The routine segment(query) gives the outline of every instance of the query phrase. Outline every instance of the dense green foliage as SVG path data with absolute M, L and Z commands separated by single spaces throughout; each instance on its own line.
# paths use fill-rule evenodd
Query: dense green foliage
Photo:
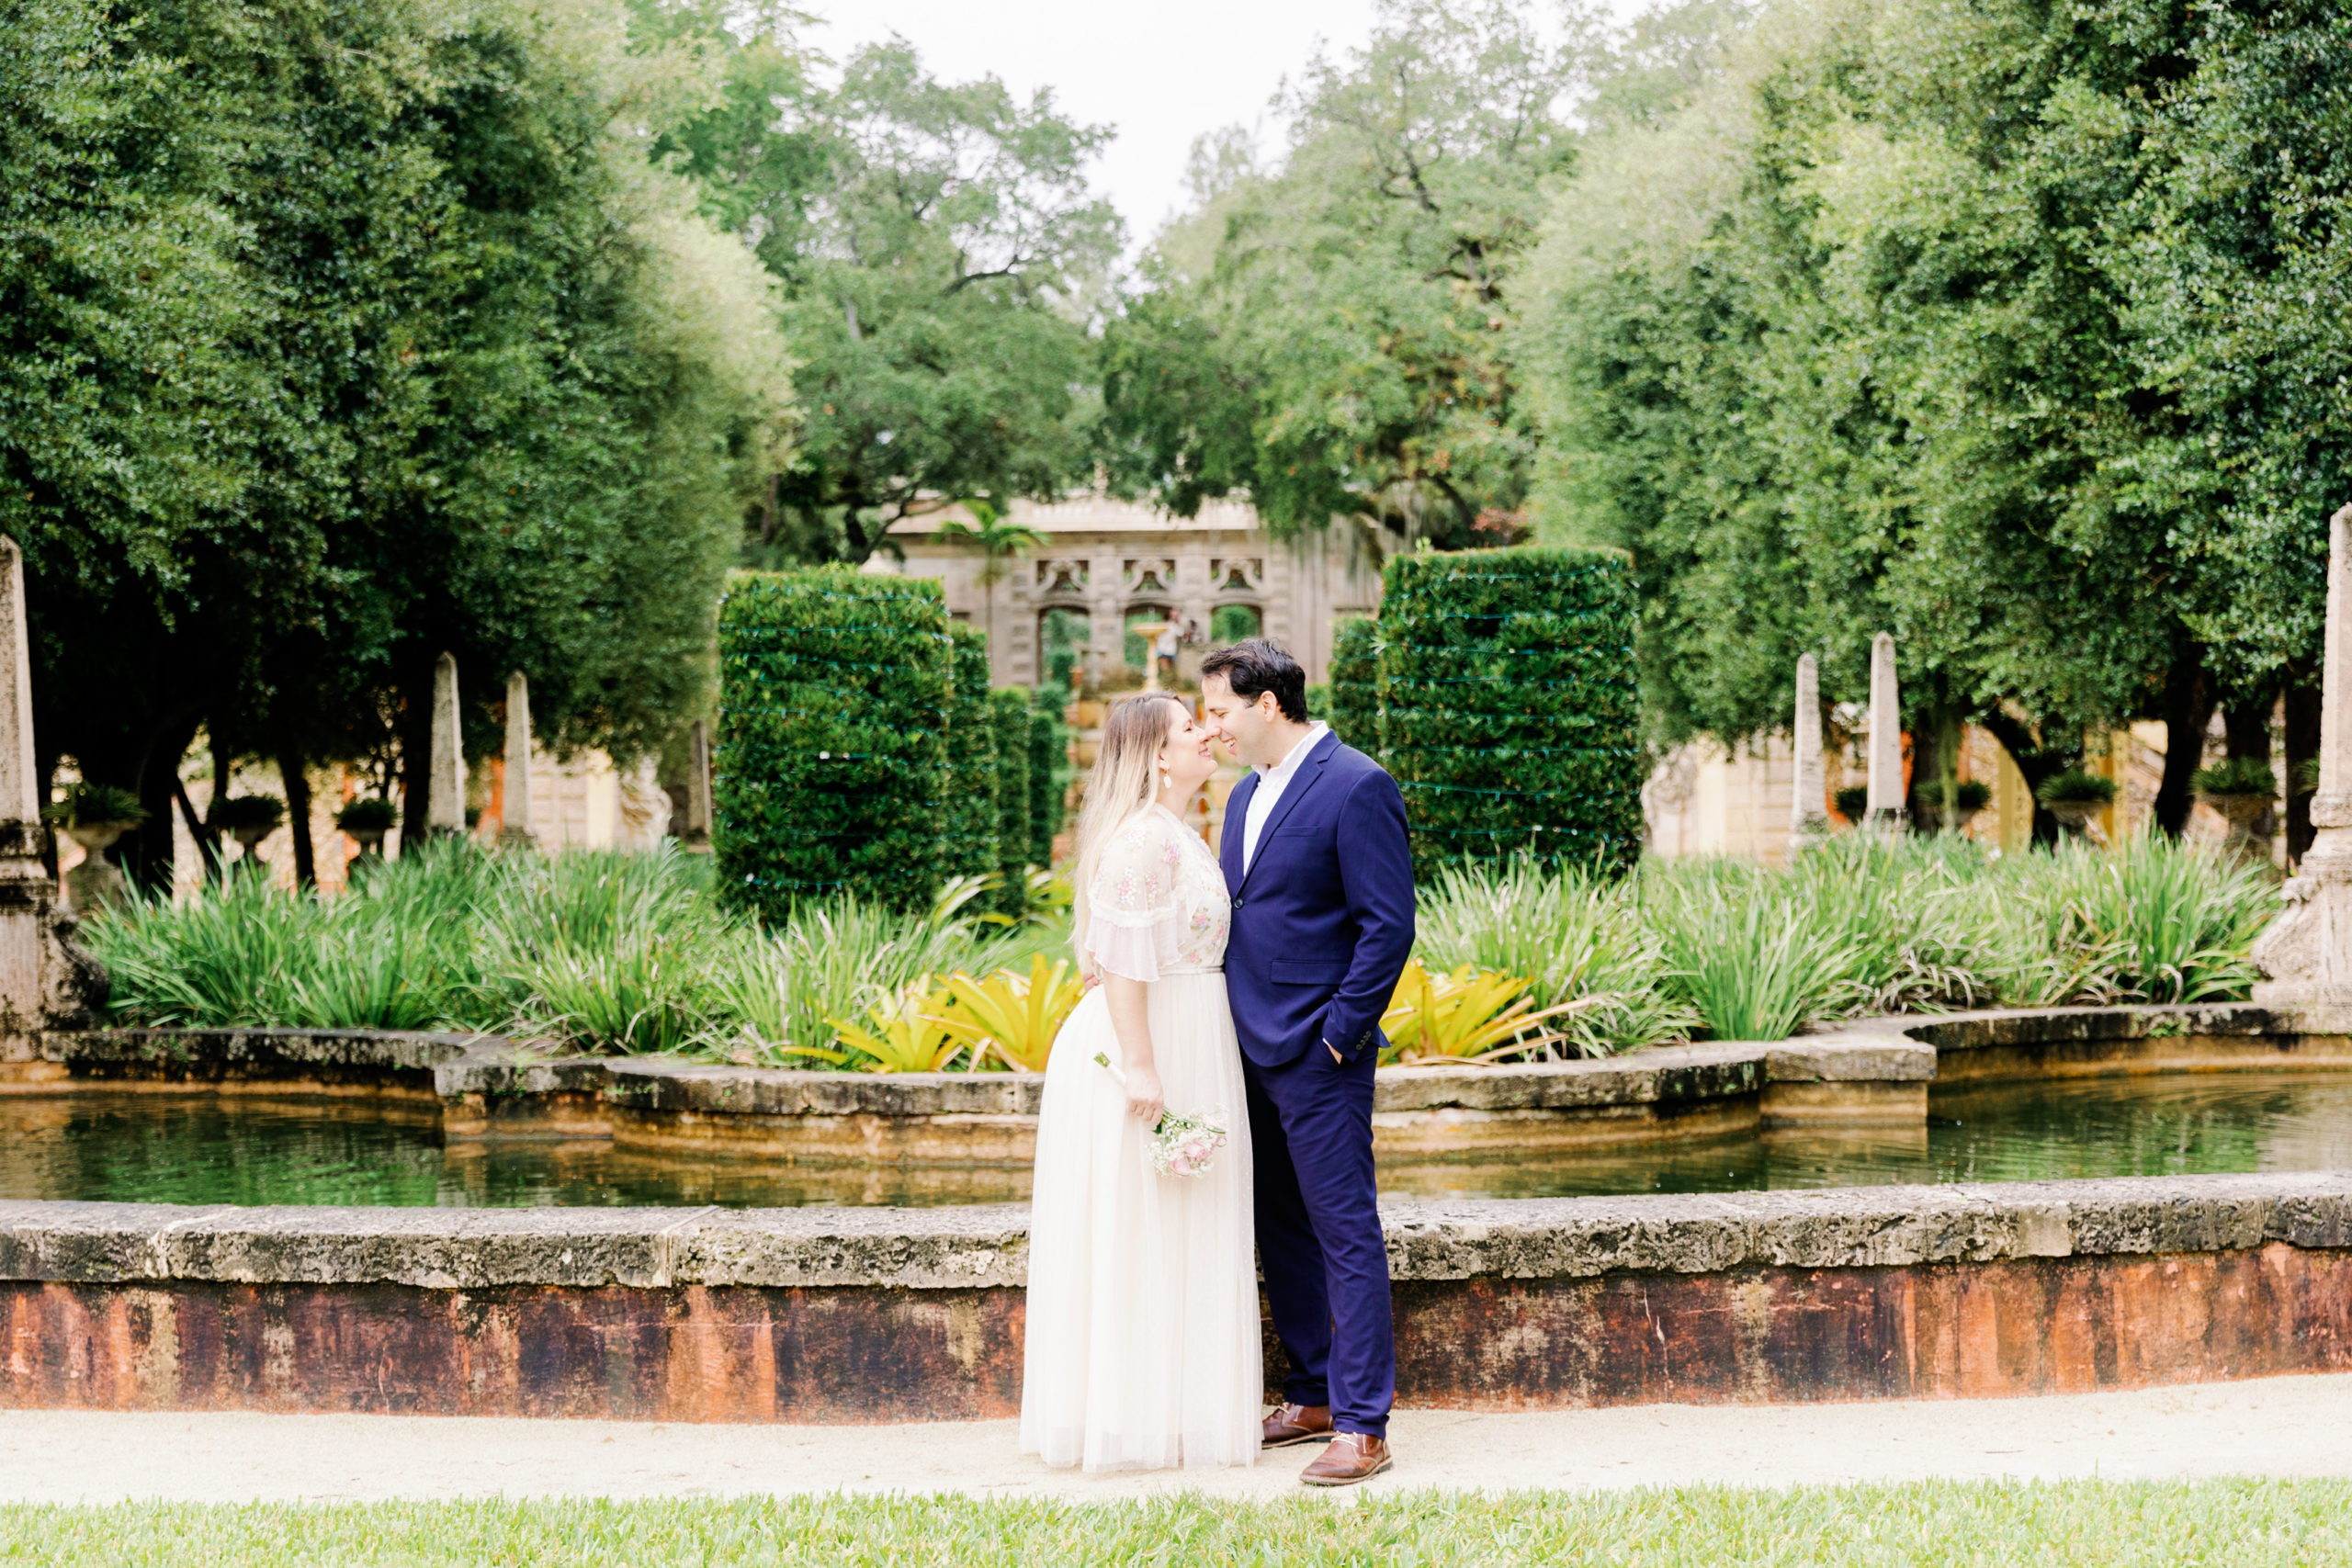
M 1023 104 L 994 78 L 953 85 L 931 76 L 901 39 L 859 47 L 832 79 L 789 31 L 801 18 L 779 6 L 734 7 L 703 0 L 634 0 L 638 35 L 693 45 L 724 72 L 723 91 L 671 121 L 650 151 L 697 185 L 706 214 L 747 242 L 781 287 L 805 424 L 793 462 L 779 468 L 752 520 L 761 543 L 802 560 L 863 560 L 887 527 L 927 497 L 1048 495 L 1090 468 L 1077 393 L 1092 377 L 1085 320 L 1119 250 L 1120 224 L 1108 204 L 1088 189 L 1083 170 L 1111 134 L 1060 115 L 1046 92 Z
M 1975 1008 L 2206 1001 L 2243 998 L 2256 976 L 2246 953 L 2277 908 L 2272 878 L 2214 850 L 2139 838 L 2108 851 L 2079 843 L 1995 859 L 1957 838 L 1895 840 L 1849 832 L 1813 847 L 1785 872 L 1732 860 L 1648 861 L 1617 880 L 1522 860 L 1447 867 L 1421 891 L 1417 954 L 1434 969 L 1468 963 L 1524 978 L 1539 1007 L 1582 1004 L 1560 1023 L 1573 1051 L 1593 1055 L 1685 1037 L 1779 1040 L 1805 1023 L 1862 1015 Z
M 1359 616 L 1342 620 L 1335 624 L 1330 659 L 1327 721 L 1343 742 L 1376 757 L 1381 754 L 1377 656 L 1379 624 L 1374 618 Z
M 454 6 L 177 0 L 134 11 L 66 0 L 15 6 L 0 77 L 0 528 L 26 548 L 41 767 L 72 754 L 86 777 L 135 789 L 149 810 L 146 857 L 167 855 L 177 760 L 200 726 L 220 751 L 302 761 L 404 753 L 420 783 L 433 660 L 455 652 L 476 739 L 488 742 L 504 672 L 524 669 L 548 739 L 642 750 L 704 702 L 711 613 L 745 488 L 775 464 L 791 392 L 764 277 L 692 211 L 689 187 L 646 163 L 646 109 L 703 90 L 698 62 L 678 51 L 630 51 L 615 17 L 564 0 L 466 0 Z
M 1020 916 L 1026 908 L 1025 870 L 1032 862 L 1034 812 L 1032 704 L 1027 689 L 1003 686 L 989 692 L 989 716 L 993 766 L 992 793 L 997 813 L 996 834 L 999 870 L 1003 884 L 999 892 L 1000 907 L 1008 915 Z
M 833 1046 L 833 1018 L 851 1019 L 922 977 L 961 969 L 984 975 L 1068 941 L 1058 928 L 978 922 L 961 906 L 899 911 L 849 895 L 808 901 L 773 921 L 747 919 L 715 896 L 712 858 L 674 852 L 490 852 L 449 842 L 377 866 L 359 890 L 331 901 L 274 888 L 265 877 L 234 872 L 196 899 L 115 908 L 85 922 L 84 936 L 115 977 L 111 1006 L 123 1021 L 161 1025 L 503 1030 L 599 1052 L 678 1052 L 767 1065 L 808 1064 L 785 1048 Z
M 675 853 L 491 853 L 449 842 L 377 865 L 353 895 L 325 901 L 236 872 L 196 898 L 106 909 L 85 922 L 86 939 L 115 976 L 111 1005 L 122 1021 L 160 1025 L 481 1029 L 561 1039 L 584 1051 L 677 1052 L 755 1063 L 876 1065 L 839 1039 L 836 1022 L 899 1012 L 910 988 L 930 998 L 952 970 L 981 976 L 1068 947 L 1067 926 L 1046 916 L 1011 926 L 980 911 L 981 887 L 967 878 L 913 911 L 849 896 L 804 900 L 775 919 L 741 915 L 715 858 Z M 1960 840 L 1894 840 L 1847 834 L 1815 848 L 1787 873 L 1731 862 L 1646 862 L 1623 878 L 1521 858 L 1447 866 L 1420 890 L 1417 956 L 1440 972 L 1468 963 L 1510 976 L 1543 1009 L 1572 1003 L 1560 1052 L 1593 1055 L 1692 1037 L 1778 1038 L 1803 1023 L 1876 1012 L 2238 998 L 2254 978 L 2246 950 L 2276 907 L 2269 878 L 2216 852 L 2143 840 L 2106 852 L 2075 844 L 1994 860 Z
M 1693 41 L 1677 89 L 1636 114 L 1599 103 L 1575 179 L 1562 186 L 1532 276 L 1530 364 L 1547 407 L 1544 525 L 1553 536 L 1630 548 L 1641 567 L 1643 689 L 1657 739 L 1785 728 L 1796 656 L 1819 655 L 1825 702 L 1862 700 L 1871 633 L 1896 635 L 1920 783 L 1951 776 L 1961 721 L 1992 727 L 2035 784 L 2074 764 L 2083 727 L 2148 716 L 2200 735 L 2217 703 L 2233 711 L 2232 753 L 2268 756 L 2267 709 L 2281 687 L 2307 693 L 2315 670 L 2327 515 L 2352 490 L 2352 352 L 2341 331 L 2349 254 L 2341 229 L 2352 175 L 2352 17 L 2328 4 L 2044 6 L 2036 0 L 1781 0 L 1726 43 L 1699 6 L 1663 14 Z M 2168 831 L 2184 822 L 2198 748 L 2172 747 L 2156 813 Z M 2317 743 L 2290 698 L 2290 765 Z
M 1544 178 L 1565 169 L 1571 140 L 1558 114 L 1575 51 L 1546 46 L 1528 8 L 1499 0 L 1465 6 L 1415 1 L 1383 6 L 1372 40 L 1342 60 L 1318 54 L 1282 99 L 1294 139 L 1279 167 L 1259 168 L 1239 128 L 1201 140 L 1193 163 L 1193 210 L 1160 236 L 1144 268 L 1147 285 L 1107 328 L 1104 349 L 1105 440 L 1115 479 L 1191 513 L 1204 499 L 1242 489 L 1278 534 L 1349 519 L 1451 545 L 1511 542 L 1533 472 L 1534 435 L 1512 361 L 1519 265 L 1541 227 Z
M 1542 860 L 1613 869 L 1631 863 L 1641 847 L 1643 760 L 1638 691 L 1631 666 L 1634 597 L 1632 570 L 1622 558 L 1599 551 L 1516 549 L 1400 556 L 1388 562 L 1378 636 L 1380 759 L 1403 790 L 1417 868 L 1422 872 L 1464 860 L 1532 852 Z
M 1045 687 L 1035 694 L 1029 719 L 1029 839 L 1026 853 L 1029 864 L 1044 870 L 1055 864 L 1054 841 L 1063 826 L 1066 798 L 1072 773 L 1069 753 L 1069 733 L 1062 711 L 1063 691 Z
M 0 1549 L 56 1564 L 191 1566 L 233 1561 L 249 1568 L 289 1568 L 329 1561 L 356 1568 L 527 1563 L 582 1568 L 618 1562 L 825 1568 L 891 1568 L 912 1561 L 949 1568 L 1022 1568 L 1043 1562 L 1129 1563 L 1168 1557 L 1247 1568 L 1334 1568 L 1368 1562 L 1512 1568 L 1619 1562 L 1656 1568 L 1962 1568 L 1994 1562 L 2044 1568 L 2317 1568 L 2352 1552 L 2352 1486 L 2338 1479 L 2233 1479 L 2198 1482 L 1924 1482 L 1825 1486 L 1372 1492 L 1340 1508 L 1314 1496 L 1267 1503 L 1222 1500 L 1197 1492 L 1099 1503 L 856 1495 L 654 1501 L 492 1499 L 447 1503 L 12 1506 L 0 1512 Z
M 945 729 L 954 706 L 953 644 L 937 581 L 861 574 L 843 567 L 782 573 L 741 573 L 730 579 L 718 624 L 721 705 L 714 749 L 714 857 L 729 900 L 778 920 L 800 899 L 847 891 L 897 908 L 920 908 L 931 899 L 953 863 L 944 798 L 948 749 Z
M 946 771 L 943 795 L 944 831 L 948 846 L 944 869 L 948 874 L 983 877 L 998 874 L 1000 862 L 998 773 L 989 684 L 989 661 L 987 639 L 977 628 L 951 620 L 946 628 L 953 643 L 953 673 L 944 728 Z

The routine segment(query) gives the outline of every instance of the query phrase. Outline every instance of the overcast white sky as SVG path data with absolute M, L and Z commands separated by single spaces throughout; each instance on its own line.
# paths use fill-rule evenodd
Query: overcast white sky
M 1098 167 L 1097 181 L 1127 220 L 1131 248 L 1141 244 L 1182 202 L 1185 159 L 1194 135 L 1228 123 L 1265 124 L 1268 151 L 1276 144 L 1266 106 L 1283 77 L 1308 59 L 1318 36 L 1340 47 L 1363 42 L 1372 24 L 1372 0 L 819 0 L 809 7 L 828 20 L 809 39 L 838 61 L 857 44 L 896 33 L 913 43 L 933 73 L 951 81 L 994 74 L 1021 95 L 1049 86 L 1064 112 L 1084 122 L 1114 124 L 1119 133 Z
M 1183 201 L 1182 175 L 1194 136 L 1232 122 L 1260 128 L 1262 151 L 1279 150 L 1279 127 L 1266 107 L 1281 83 L 1309 58 L 1318 38 L 1339 52 L 1367 39 L 1375 11 L 1371 0 L 817 0 L 809 6 L 828 21 L 809 40 L 838 61 L 859 43 L 898 33 L 915 46 L 933 73 L 953 81 L 993 73 L 1023 96 L 1037 87 L 1051 87 L 1063 111 L 1084 122 L 1114 124 L 1119 134 L 1098 167 L 1097 181 L 1127 220 L 1131 254 Z M 1634 0 L 1618 0 L 1621 13 L 1634 9 Z

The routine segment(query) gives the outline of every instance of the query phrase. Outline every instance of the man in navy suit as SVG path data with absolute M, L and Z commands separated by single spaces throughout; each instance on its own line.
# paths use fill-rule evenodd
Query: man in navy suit
M 1306 715 L 1304 671 L 1283 649 L 1260 638 L 1211 653 L 1201 665 L 1204 715 L 1252 771 L 1227 801 L 1219 851 L 1233 908 L 1225 974 L 1244 1068 L 1255 1161 L 1255 1235 L 1274 1325 L 1291 1362 L 1283 1405 L 1264 1421 L 1268 1447 L 1329 1439 L 1331 1446 L 1302 1473 L 1309 1484 L 1350 1484 L 1390 1468 L 1385 1429 L 1396 1382 L 1389 1276 L 1375 1193 L 1371 1122 L 1374 1069 L 1385 1041 L 1378 1026 L 1414 942 L 1414 892 L 1401 793 L 1386 773 Z

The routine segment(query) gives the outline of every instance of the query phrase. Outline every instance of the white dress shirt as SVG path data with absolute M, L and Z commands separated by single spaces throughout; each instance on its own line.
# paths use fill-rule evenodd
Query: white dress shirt
M 1244 827 L 1243 866 L 1245 877 L 1253 860 L 1265 825 L 1292 780 L 1317 742 L 1328 732 L 1328 724 L 1319 720 L 1309 723 L 1306 733 L 1279 763 L 1257 768 L 1258 782 L 1248 807 Z

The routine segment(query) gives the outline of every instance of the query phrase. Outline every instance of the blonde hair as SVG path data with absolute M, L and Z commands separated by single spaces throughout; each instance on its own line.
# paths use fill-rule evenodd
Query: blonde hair
M 1188 711 L 1181 700 L 1167 693 L 1143 694 L 1116 703 L 1107 714 L 1099 751 L 1086 787 L 1076 830 L 1076 852 L 1072 878 L 1072 938 L 1082 973 L 1091 967 L 1084 944 L 1089 924 L 1090 888 L 1106 845 L 1123 827 L 1150 807 L 1158 792 L 1158 755 Z

